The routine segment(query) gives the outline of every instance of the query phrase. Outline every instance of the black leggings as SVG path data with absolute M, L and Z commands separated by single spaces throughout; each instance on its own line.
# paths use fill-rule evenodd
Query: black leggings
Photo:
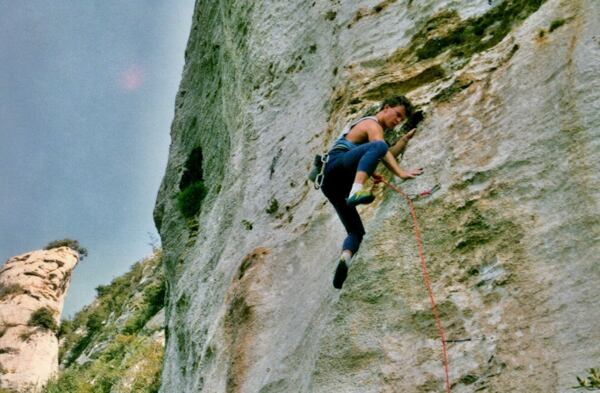
M 380 159 L 384 157 L 388 149 L 388 145 L 383 141 L 375 141 L 360 145 L 348 151 L 334 150 L 329 153 L 329 160 L 325 167 L 322 191 L 334 207 L 348 234 L 343 243 L 343 250 L 350 250 L 353 255 L 357 252 L 365 232 L 361 219 L 355 207 L 346 205 L 346 199 L 351 189 L 357 171 L 365 171 L 368 176 L 372 175 Z

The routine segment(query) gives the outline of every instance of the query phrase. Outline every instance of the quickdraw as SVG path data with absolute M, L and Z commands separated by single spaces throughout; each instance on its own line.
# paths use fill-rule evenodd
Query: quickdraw
M 324 179 L 324 175 L 325 167 L 329 159 L 329 157 L 328 153 L 325 153 L 321 158 L 321 166 L 320 171 L 316 176 L 314 183 L 314 188 L 317 190 L 321 188 Z
M 438 191 L 441 188 L 439 184 L 435 184 L 432 188 L 426 190 L 419 193 L 417 193 L 407 194 L 410 199 L 412 200 L 416 200 L 427 197 L 431 196 L 434 192 Z

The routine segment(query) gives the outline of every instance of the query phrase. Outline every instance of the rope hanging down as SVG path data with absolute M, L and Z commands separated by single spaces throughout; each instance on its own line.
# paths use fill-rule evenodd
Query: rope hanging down
M 384 179 L 381 175 L 373 174 L 374 183 L 376 184 L 381 182 L 405 198 L 408 204 L 411 213 L 420 260 L 424 282 L 426 286 L 429 295 L 432 311 L 442 344 L 443 364 L 444 365 L 446 389 L 447 393 L 451 393 L 451 388 L 449 376 L 449 368 L 445 333 L 441 321 L 434 297 L 424 255 L 420 231 L 417 221 L 416 213 L 410 196 Z

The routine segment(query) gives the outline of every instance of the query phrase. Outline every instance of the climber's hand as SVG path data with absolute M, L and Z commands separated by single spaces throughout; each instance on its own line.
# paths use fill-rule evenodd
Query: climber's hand
M 419 169 L 404 170 L 400 172 L 399 177 L 404 180 L 413 179 L 417 176 L 421 175 L 423 172 L 423 168 L 417 168 Z
M 416 128 L 415 128 L 411 130 L 404 135 L 403 134 L 402 139 L 406 142 L 408 142 L 415 134 L 417 130 Z

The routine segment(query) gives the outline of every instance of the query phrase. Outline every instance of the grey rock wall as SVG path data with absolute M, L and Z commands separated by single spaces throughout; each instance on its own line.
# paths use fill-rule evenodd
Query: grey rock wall
M 361 210 L 368 232 L 341 293 L 330 285 L 344 231 L 331 206 L 305 179 L 314 154 L 326 150 L 345 123 L 393 93 L 406 94 L 426 111 L 426 118 L 405 154 L 404 167 L 425 166 L 424 176 L 398 185 L 412 193 L 439 183 L 442 190 L 416 204 L 430 272 L 448 340 L 451 378 L 454 392 L 567 392 L 585 370 L 600 363 L 598 288 L 600 160 L 600 3 L 594 0 L 484 1 L 239 2 L 223 0 L 197 3 L 173 125 L 169 162 L 157 200 L 155 218 L 163 243 L 168 283 L 167 342 L 161 392 L 444 392 L 440 346 L 422 279 L 411 223 L 404 201 L 395 194 L 376 185 L 377 202 Z M 200 212 L 185 218 L 177 207 L 177 195 L 201 163 L 201 178 L 207 190 Z

